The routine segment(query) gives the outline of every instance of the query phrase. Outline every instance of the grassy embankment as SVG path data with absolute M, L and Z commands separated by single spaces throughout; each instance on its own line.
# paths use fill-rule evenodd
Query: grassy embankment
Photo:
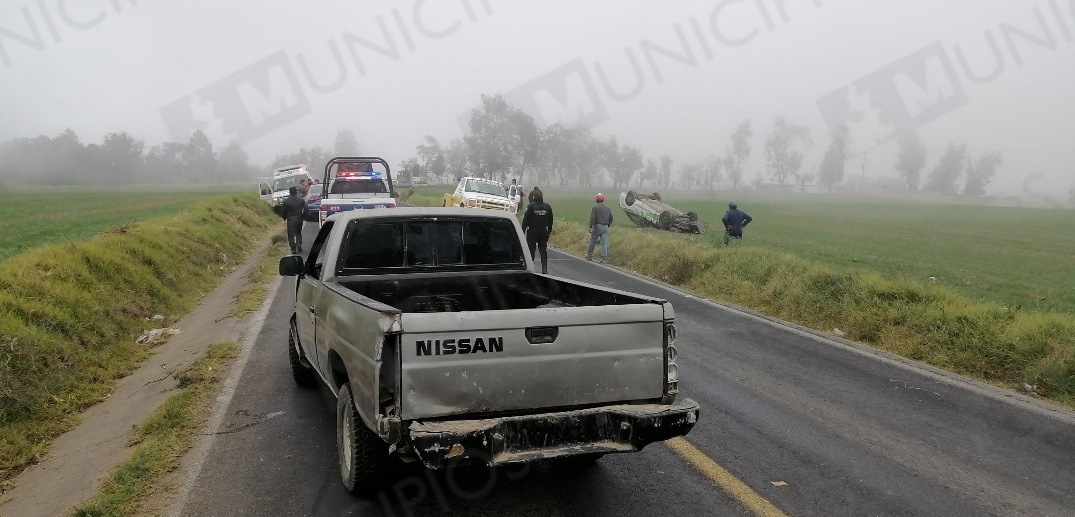
M 677 207 L 698 212 L 702 220 L 716 223 L 712 230 L 699 236 L 635 229 L 616 205 L 612 210 L 616 219 L 611 236 L 610 263 L 709 297 L 831 334 L 838 328 L 849 339 L 1005 387 L 1021 390 L 1028 384 L 1042 397 L 1075 408 L 1075 295 L 1069 288 L 1075 265 L 1075 212 L 878 202 L 869 203 L 839 202 L 814 203 L 756 200 L 742 205 L 755 219 L 742 246 L 723 247 L 719 221 L 724 204 L 688 198 L 672 201 Z M 551 246 L 582 256 L 588 237 L 585 225 L 593 199 L 588 195 L 546 192 L 558 218 Z M 422 189 L 411 198 L 414 203 L 440 206 L 439 194 Z
M 196 203 L 192 197 L 167 209 L 182 213 L 161 219 L 151 206 L 124 212 L 119 226 L 89 239 L 85 234 L 61 239 L 61 244 L 47 244 L 0 262 L 0 486 L 42 454 L 53 438 L 76 425 L 79 411 L 107 397 L 114 383 L 142 363 L 152 352 L 134 341 L 147 328 L 165 326 L 187 313 L 241 261 L 277 219 L 253 194 L 214 195 Z M 84 206 L 85 219 L 103 221 L 96 211 L 108 212 L 123 194 L 115 194 Z M 156 313 L 165 316 L 164 322 L 149 321 Z M 84 228 L 80 232 L 102 231 Z

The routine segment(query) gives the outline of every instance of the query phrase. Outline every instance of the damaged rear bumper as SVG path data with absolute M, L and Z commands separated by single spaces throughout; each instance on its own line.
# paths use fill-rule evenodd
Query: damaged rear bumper
M 607 453 L 637 451 L 651 443 L 685 435 L 694 427 L 699 415 L 699 405 L 690 398 L 674 404 L 618 405 L 559 412 L 488 419 L 422 422 L 413 422 L 409 427 L 410 441 L 420 460 L 431 469 L 458 464 L 483 464 L 493 466 L 588 453 Z

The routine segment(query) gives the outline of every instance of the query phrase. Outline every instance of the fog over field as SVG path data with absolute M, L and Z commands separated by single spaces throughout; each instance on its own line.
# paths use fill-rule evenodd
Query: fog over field
M 0 10 L 0 141 L 75 131 L 84 143 L 97 142 L 108 132 L 125 131 L 153 146 L 168 141 L 186 142 L 195 130 L 202 130 L 218 149 L 233 141 L 242 144 L 253 162 L 267 166 L 276 156 L 314 145 L 329 148 L 341 128 L 353 131 L 364 154 L 383 156 L 393 165 L 412 156 L 427 133 L 446 143 L 464 134 L 470 110 L 481 104 L 481 94 L 496 94 L 533 117 L 539 128 L 555 123 L 589 125 L 596 137 L 614 136 L 652 160 L 667 154 L 681 164 L 723 154 L 739 122 L 751 119 L 753 152 L 744 168 L 744 184 L 767 173 L 763 147 L 777 117 L 808 128 L 813 145 L 804 146 L 803 170 L 817 168 L 830 142 L 830 129 L 846 125 L 849 138 L 844 184 L 894 177 L 898 135 L 916 131 L 927 151 L 924 174 L 931 171 L 949 143 L 965 145 L 968 160 L 999 151 L 1004 159 L 984 191 L 992 195 L 1052 196 L 1064 200 L 1075 183 L 1075 0 L 954 0 L 858 1 L 854 0 L 566 1 L 439 0 L 286 2 L 282 1 L 4 0 Z

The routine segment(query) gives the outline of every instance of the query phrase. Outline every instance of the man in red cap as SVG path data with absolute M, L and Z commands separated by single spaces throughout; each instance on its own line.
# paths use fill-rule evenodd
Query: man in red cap
M 604 203 L 604 194 L 598 193 L 595 197 L 595 204 L 592 208 L 589 222 L 590 232 L 590 238 L 586 256 L 587 260 L 592 261 L 593 251 L 597 243 L 600 242 L 600 263 L 606 263 L 608 254 L 608 231 L 613 219 L 611 211 Z

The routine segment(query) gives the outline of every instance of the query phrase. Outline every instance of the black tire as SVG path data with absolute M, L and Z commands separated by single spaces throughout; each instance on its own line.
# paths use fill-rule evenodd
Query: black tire
M 628 191 L 625 195 L 624 203 L 628 206 L 632 206 L 634 203 L 637 197 L 636 193 L 633 191 Z
M 654 192 L 652 195 L 653 199 L 654 199 L 657 201 L 662 201 L 661 195 L 657 192 Z
M 672 220 L 672 216 L 671 212 L 667 211 L 663 211 L 659 216 L 658 224 L 661 229 L 667 229 L 671 227 Z
M 691 212 L 687 212 L 686 215 L 689 221 L 693 222 L 697 222 L 698 220 L 698 214 L 692 211 Z
M 293 377 L 296 384 L 301 387 L 310 387 L 315 385 L 315 380 L 312 368 L 302 354 L 297 334 L 296 323 L 292 321 L 290 327 L 288 339 L 288 352 L 289 360 Z
M 337 444 L 341 478 L 345 488 L 353 494 L 371 495 L 384 486 L 390 475 L 390 458 L 387 444 L 364 424 L 356 409 L 349 384 L 345 383 L 339 389 L 337 405 Z

